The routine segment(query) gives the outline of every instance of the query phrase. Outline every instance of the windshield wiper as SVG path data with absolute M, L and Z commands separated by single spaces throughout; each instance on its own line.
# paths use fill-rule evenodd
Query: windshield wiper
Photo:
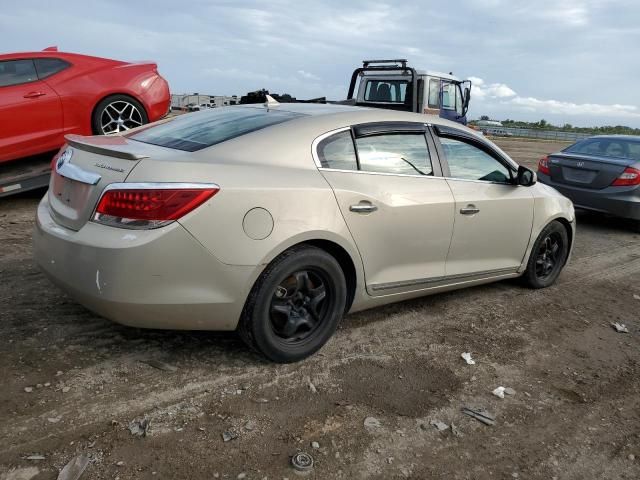
M 422 171 L 418 168 L 411 162 L 402 157 L 399 158 L 409 165 L 417 172 L 421 175 L 428 175 Z

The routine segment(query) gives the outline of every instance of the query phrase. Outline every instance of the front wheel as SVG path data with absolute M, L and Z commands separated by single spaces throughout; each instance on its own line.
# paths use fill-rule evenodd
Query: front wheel
M 92 120 L 92 128 L 94 133 L 98 135 L 104 135 L 117 134 L 147 124 L 149 120 L 146 112 L 142 104 L 135 99 L 126 95 L 112 95 L 102 100 L 96 107 L 93 113 Z
M 544 288 L 550 286 L 555 282 L 566 262 L 569 250 L 568 234 L 566 229 L 559 221 L 552 221 L 540 233 L 532 249 L 527 266 L 523 278 L 527 285 L 533 288 Z
M 347 295 L 347 288 L 343 271 L 335 258 L 323 250 L 310 246 L 299 246 L 286 251 L 272 262 L 259 277 L 248 298 L 237 331 L 246 343 L 272 361 L 280 363 L 288 363 L 301 360 L 311 355 L 321 348 L 334 333 L 344 313 Z

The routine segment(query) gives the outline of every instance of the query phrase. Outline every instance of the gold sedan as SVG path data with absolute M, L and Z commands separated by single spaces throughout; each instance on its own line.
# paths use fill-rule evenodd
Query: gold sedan
M 551 286 L 568 260 L 575 233 L 573 204 L 553 189 L 536 182 L 535 173 L 516 164 L 495 145 L 466 128 L 433 116 L 335 105 L 267 104 L 216 109 L 184 115 L 115 137 L 69 137 L 54 161 L 49 191 L 38 207 L 35 240 L 35 259 L 52 280 L 90 310 L 119 323 L 140 327 L 175 329 L 236 330 L 247 343 L 275 362 L 293 362 L 311 355 L 327 342 L 346 313 L 425 295 L 520 276 L 532 288 Z

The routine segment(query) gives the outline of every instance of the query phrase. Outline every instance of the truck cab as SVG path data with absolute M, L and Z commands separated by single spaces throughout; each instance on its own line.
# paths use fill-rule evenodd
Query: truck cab
M 406 59 L 395 59 L 391 60 L 363 60 L 363 66 L 354 70 L 349 88 L 347 101 L 356 105 L 437 115 L 443 118 L 466 125 L 471 89 L 471 81 L 467 80 L 463 81 L 451 74 L 419 70 L 409 67 Z

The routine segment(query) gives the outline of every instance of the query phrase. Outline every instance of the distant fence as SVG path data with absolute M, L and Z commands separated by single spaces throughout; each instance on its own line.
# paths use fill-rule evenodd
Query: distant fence
M 568 141 L 572 142 L 592 136 L 593 134 L 565 131 L 528 128 L 514 127 L 498 127 L 494 128 L 480 128 L 486 135 L 495 136 L 509 136 L 541 139 L 561 141 Z

